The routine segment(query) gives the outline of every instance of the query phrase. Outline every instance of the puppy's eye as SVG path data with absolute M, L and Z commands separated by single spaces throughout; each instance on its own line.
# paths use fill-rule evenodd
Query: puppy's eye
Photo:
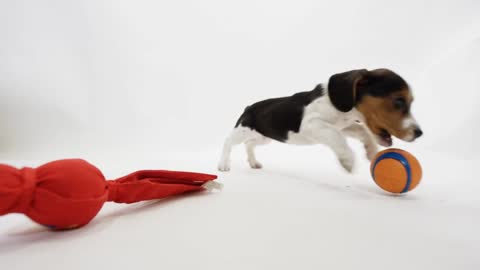
M 401 98 L 395 98 L 393 102 L 394 107 L 399 110 L 406 110 L 407 106 L 406 100 L 404 98 L 400 97 Z

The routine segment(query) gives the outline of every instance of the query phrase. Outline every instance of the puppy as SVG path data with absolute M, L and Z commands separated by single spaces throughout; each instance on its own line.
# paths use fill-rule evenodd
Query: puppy
M 347 143 L 346 136 L 356 138 L 362 142 L 366 151 L 367 157 L 370 161 L 378 151 L 377 143 L 383 146 L 387 147 L 392 145 L 392 135 L 402 140 L 411 142 L 422 135 L 422 131 L 410 111 L 413 98 L 410 88 L 404 79 L 392 71 L 387 69 L 366 70 L 362 69 L 336 74 L 330 77 L 327 84 L 320 84 L 310 91 L 297 93 L 291 96 L 264 100 L 247 107 L 236 123 L 235 127 L 225 141 L 221 158 L 218 167 L 219 171 L 229 171 L 231 150 L 233 146 L 241 143 L 245 144 L 249 164 L 251 168 L 258 169 L 262 167 L 256 158 L 254 150 L 257 146 L 266 144 L 273 140 L 289 144 L 304 145 L 323 144 L 328 146 L 336 155 L 340 163 L 346 171 L 351 172 L 354 165 L 354 155 Z

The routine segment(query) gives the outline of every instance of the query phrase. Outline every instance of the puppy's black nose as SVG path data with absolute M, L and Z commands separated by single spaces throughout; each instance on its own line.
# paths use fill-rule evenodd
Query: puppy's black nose
M 423 131 L 419 128 L 415 128 L 414 133 L 415 138 L 418 138 L 422 136 L 423 135 Z

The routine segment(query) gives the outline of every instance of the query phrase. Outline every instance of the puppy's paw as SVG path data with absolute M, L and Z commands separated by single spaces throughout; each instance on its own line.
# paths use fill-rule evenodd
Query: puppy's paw
M 218 170 L 224 172 L 230 171 L 230 162 L 227 160 L 222 160 L 218 165 Z
M 352 173 L 353 171 L 355 161 L 353 152 L 351 150 L 339 157 L 339 161 L 342 166 L 348 173 Z
M 373 159 L 378 152 L 379 150 L 377 146 L 378 145 L 372 144 L 368 145 L 365 145 L 366 155 L 367 158 L 370 162 Z
M 260 169 L 264 166 L 261 163 L 255 160 L 251 161 L 250 160 L 248 161 L 251 168 L 254 169 Z

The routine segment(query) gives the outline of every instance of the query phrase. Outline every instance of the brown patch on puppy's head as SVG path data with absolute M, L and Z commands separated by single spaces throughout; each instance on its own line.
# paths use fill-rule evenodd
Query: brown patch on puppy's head
M 364 70 L 355 70 L 334 75 L 330 78 L 328 86 L 328 93 L 332 103 L 337 109 L 343 112 L 347 112 L 355 108 L 365 117 L 366 124 L 369 128 L 377 137 L 378 142 L 382 145 L 389 146 L 392 144 L 391 135 L 406 141 L 412 141 L 423 134 L 410 112 L 410 108 L 413 98 L 409 87 L 405 80 L 395 73 L 387 69 L 378 69 L 370 71 Z

